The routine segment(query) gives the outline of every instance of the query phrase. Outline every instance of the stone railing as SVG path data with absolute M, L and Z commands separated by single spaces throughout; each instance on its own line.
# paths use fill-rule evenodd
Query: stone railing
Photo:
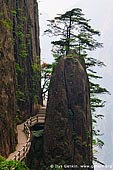
M 12 160 L 16 160 L 20 161 L 24 159 L 26 156 L 30 148 L 31 144 L 31 134 L 30 127 L 31 127 L 38 123 L 44 123 L 45 119 L 44 113 L 42 117 L 42 114 L 39 115 L 37 115 L 33 117 L 30 117 L 29 120 L 28 118 L 24 124 L 24 133 L 25 133 L 27 137 L 27 141 L 22 148 L 22 149 L 17 152 L 12 159 Z

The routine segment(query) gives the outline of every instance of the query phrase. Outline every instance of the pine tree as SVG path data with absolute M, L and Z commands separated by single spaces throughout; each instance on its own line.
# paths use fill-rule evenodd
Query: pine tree
M 98 42 L 94 39 L 94 36 L 100 36 L 100 32 L 96 30 L 92 29 L 92 28 L 89 24 L 89 22 L 90 20 L 84 18 L 84 14 L 83 14 L 81 9 L 77 8 L 68 11 L 64 14 L 60 14 L 53 20 L 48 20 L 49 22 L 48 27 L 50 28 L 44 32 L 49 35 L 52 36 L 57 37 L 58 40 L 52 42 L 54 48 L 53 49 L 54 52 L 57 52 L 57 54 L 63 55 L 68 53 L 70 49 L 75 49 L 78 54 L 81 51 L 85 54 L 87 50 L 93 50 L 97 48 L 102 47 L 102 44 Z

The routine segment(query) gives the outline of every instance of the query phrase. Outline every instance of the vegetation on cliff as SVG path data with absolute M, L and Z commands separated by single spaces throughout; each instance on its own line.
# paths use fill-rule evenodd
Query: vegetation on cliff
M 40 48 L 39 35 L 38 10 L 37 3 L 36 1 L 30 2 L 32 1 L 24 2 L 26 1 L 19 2 L 21 1 L 16 1 L 16 3 L 13 2 L 14 6 L 12 11 L 13 23 L 12 27 L 13 31 L 14 47 L 14 56 L 15 60 L 16 76 L 17 79 L 16 84 L 16 95 L 18 110 L 18 116 L 22 119 L 31 116 L 29 115 L 34 115 L 34 103 L 37 104 L 40 102 Z
M 1 71 L 0 78 L 1 81 L 0 84 L 0 139 L 1 137 L 0 144 L 0 155 L 7 157 L 10 153 L 14 151 L 17 142 L 16 137 L 17 137 L 16 130 L 16 125 L 21 122 L 25 120 L 29 117 L 35 114 L 34 109 L 39 105 L 41 96 L 41 91 L 40 58 L 40 53 L 39 30 L 38 6 L 35 0 L 22 1 L 16 0 L 17 1 L 9 0 L 1 0 L 0 3 L 0 73 Z

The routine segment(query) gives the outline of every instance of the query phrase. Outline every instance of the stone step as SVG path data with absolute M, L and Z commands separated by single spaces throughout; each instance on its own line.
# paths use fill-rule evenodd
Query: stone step
M 40 108 L 38 115 L 39 114 L 45 114 L 46 110 L 46 108 Z
M 45 117 L 45 113 L 38 113 L 37 115 L 40 117 Z

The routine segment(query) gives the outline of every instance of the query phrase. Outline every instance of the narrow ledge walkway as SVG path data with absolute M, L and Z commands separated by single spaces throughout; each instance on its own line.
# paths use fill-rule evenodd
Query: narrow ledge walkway
M 41 107 L 38 114 L 26 120 L 27 121 L 19 125 L 17 125 L 18 140 L 18 144 L 17 144 L 15 152 L 11 153 L 7 159 L 8 160 L 21 160 L 25 158 L 27 153 L 28 153 L 31 143 L 31 136 L 30 132 L 29 127 L 39 123 L 44 123 L 45 121 L 45 113 L 46 107 Z M 26 132 L 28 133 L 25 133 L 25 125 L 27 130 Z M 19 157 L 18 155 L 19 153 Z M 20 153 L 21 152 L 23 153 Z
M 17 144 L 15 152 L 11 153 L 7 159 L 8 160 L 12 160 L 16 154 L 17 154 L 19 150 L 21 150 L 24 145 L 25 145 L 27 141 L 27 137 L 25 133 L 24 132 L 24 123 L 23 123 L 19 125 L 17 125 L 18 141 L 18 144 Z

